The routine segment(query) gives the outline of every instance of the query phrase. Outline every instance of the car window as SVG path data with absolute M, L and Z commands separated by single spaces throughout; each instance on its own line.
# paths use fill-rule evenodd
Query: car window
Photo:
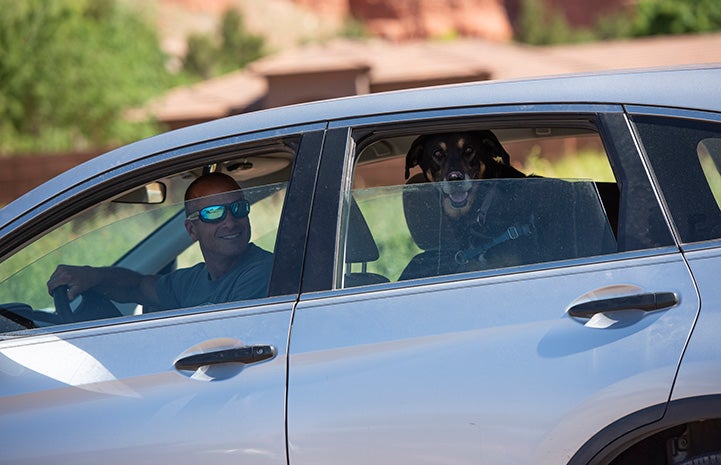
M 635 116 L 634 121 L 643 145 L 671 213 L 675 227 L 682 241 L 686 243 L 698 242 L 721 238 L 721 156 L 721 124 L 697 120 L 651 116 Z
M 618 253 L 620 189 L 598 132 L 587 126 L 555 127 L 518 126 L 489 130 L 485 128 L 456 131 L 448 130 L 370 136 L 358 141 L 352 189 L 346 191 L 338 271 L 336 278 L 338 288 L 509 267 Z M 464 153 L 468 144 L 476 154 Z M 485 175 L 473 174 L 485 169 Z M 478 157 L 484 166 L 479 168 Z
M 71 317 L 59 318 L 57 304 L 48 291 L 48 280 L 59 265 L 85 267 L 97 276 L 101 267 L 123 268 L 145 275 L 164 276 L 157 281 L 167 283 L 180 282 L 184 284 L 166 287 L 189 295 L 201 292 L 184 272 L 205 265 L 206 255 L 199 244 L 202 240 L 190 236 L 184 200 L 185 191 L 194 180 L 210 172 L 226 175 L 235 180 L 241 188 L 238 195 L 247 201 L 249 212 L 232 210 L 226 194 L 199 197 L 195 202 L 202 206 L 219 204 L 225 208 L 223 217 L 247 218 L 250 243 L 259 265 L 251 271 L 263 274 L 258 286 L 264 286 L 263 291 L 252 292 L 252 298 L 267 297 L 274 248 L 294 153 L 294 144 L 280 143 L 261 150 L 253 147 L 248 156 L 240 149 L 220 160 L 159 178 L 145 186 L 136 187 L 78 213 L 51 231 L 26 245 L 0 264 L 0 316 L 0 332 L 48 326 L 64 323 L 140 314 L 153 311 L 238 300 L 240 295 L 229 290 L 215 293 L 218 297 L 181 300 L 159 306 L 135 301 L 130 293 L 126 299 L 91 291 L 70 302 Z M 230 248 L 238 246 L 241 227 L 236 230 L 223 232 L 223 238 Z M 198 218 L 195 227 L 208 229 L 214 225 Z M 209 275 L 211 267 L 197 272 Z M 225 287 L 239 286 L 238 281 Z M 216 253 L 208 247 L 205 252 Z

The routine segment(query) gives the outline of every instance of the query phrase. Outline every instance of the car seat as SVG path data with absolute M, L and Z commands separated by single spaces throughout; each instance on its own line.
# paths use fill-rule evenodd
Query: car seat
M 379 256 L 379 250 L 366 221 L 355 199 L 351 198 L 349 217 L 347 228 L 347 239 L 345 253 L 345 260 L 346 266 L 345 268 L 343 288 L 390 282 L 388 278 L 380 274 L 368 272 L 367 267 L 368 263 L 378 260 Z M 362 271 L 353 271 L 353 265 L 360 265 Z
M 404 188 L 403 205 L 407 224 L 413 240 L 422 252 L 413 257 L 401 274 L 400 280 L 560 260 L 612 253 L 616 251 L 616 241 L 600 200 L 595 184 L 590 181 L 569 181 L 546 178 L 476 180 L 472 212 L 458 220 L 450 219 L 443 211 L 439 190 L 430 183 L 418 184 L 419 178 L 415 175 Z

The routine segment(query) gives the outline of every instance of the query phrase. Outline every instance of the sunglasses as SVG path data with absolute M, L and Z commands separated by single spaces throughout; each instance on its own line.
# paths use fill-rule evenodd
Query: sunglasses
M 247 200 L 243 199 L 224 205 L 215 205 L 206 207 L 187 215 L 187 219 L 192 221 L 198 219 L 205 223 L 218 223 L 223 221 L 226 217 L 228 210 L 236 218 L 244 218 L 248 216 L 250 211 L 250 204 Z

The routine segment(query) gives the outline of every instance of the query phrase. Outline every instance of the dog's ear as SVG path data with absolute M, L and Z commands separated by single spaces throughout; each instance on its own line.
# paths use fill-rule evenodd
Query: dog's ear
M 510 155 L 506 151 L 498 139 L 492 131 L 488 130 L 485 130 L 477 132 L 483 144 L 490 149 L 490 153 L 492 154 L 493 158 L 498 160 L 502 163 L 510 166 Z
M 418 165 L 425 145 L 425 136 L 420 136 L 415 139 L 407 153 L 406 157 L 405 170 L 405 179 L 408 179 L 410 175 L 410 169 Z

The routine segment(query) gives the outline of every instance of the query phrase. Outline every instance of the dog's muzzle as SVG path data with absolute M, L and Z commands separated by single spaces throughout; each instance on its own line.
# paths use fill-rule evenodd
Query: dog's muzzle
M 451 204 L 454 208 L 462 208 L 467 204 L 472 187 L 473 186 L 472 181 L 468 180 L 463 174 L 457 171 L 450 172 L 445 180 L 440 183 L 441 192 L 450 200 Z

